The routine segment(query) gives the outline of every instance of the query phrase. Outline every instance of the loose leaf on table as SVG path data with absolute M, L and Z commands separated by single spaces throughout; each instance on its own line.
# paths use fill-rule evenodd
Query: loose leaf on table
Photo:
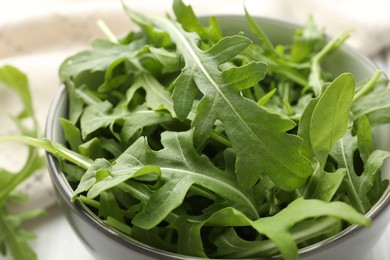
M 5 169 L 0 168 L 0 249 L 0 253 L 5 253 L 8 246 L 14 259 L 21 260 L 29 260 L 36 259 L 36 255 L 26 241 L 36 236 L 20 227 L 22 221 L 34 218 L 43 214 L 42 210 L 27 212 L 16 214 L 9 212 L 6 204 L 12 196 L 12 192 L 16 189 L 18 185 L 29 177 L 37 170 L 45 166 L 45 158 L 39 154 L 36 148 L 28 147 L 28 156 L 18 172 L 11 172 Z M 16 125 L 21 134 L 28 136 L 37 137 L 39 134 L 39 128 L 35 115 L 27 76 L 21 71 L 15 67 L 8 65 L 0 67 L 0 86 L 4 86 L 9 88 L 17 94 L 22 99 L 23 109 L 17 116 L 11 115 L 10 117 Z M 7 141 L 7 138 L 0 137 L 0 143 Z
M 35 218 L 43 215 L 45 211 L 39 210 L 17 214 L 13 214 L 7 211 L 4 205 L 0 205 L 0 247 L 8 245 L 14 260 L 34 260 L 38 258 L 32 248 L 28 245 L 27 241 L 35 238 L 35 235 L 25 230 L 20 227 L 21 223 L 26 220 Z
M 222 64 L 229 61 L 244 50 L 251 44 L 250 40 L 242 36 L 226 37 L 206 51 L 200 50 L 196 43 L 198 38 L 195 34 L 184 31 L 180 25 L 168 19 L 161 18 L 156 21 L 157 26 L 169 32 L 172 39 L 176 44 L 178 51 L 183 57 L 185 61 L 185 66 L 179 78 L 174 84 L 175 89 L 187 89 L 183 92 L 192 93 L 195 85 L 204 95 L 197 107 L 197 113 L 193 122 L 195 143 L 198 147 L 203 145 L 208 138 L 216 120 L 222 121 L 229 139 L 237 156 L 236 168 L 239 181 L 242 186 L 249 188 L 255 184 L 261 174 L 268 174 L 275 183 L 284 189 L 295 189 L 303 184 L 312 171 L 309 161 L 298 153 L 298 148 L 301 144 L 301 139 L 285 132 L 294 127 L 294 122 L 284 119 L 263 109 L 253 101 L 245 98 L 240 94 L 242 90 L 251 87 L 265 76 L 266 68 L 265 64 L 261 62 L 251 62 L 240 67 L 233 67 L 221 72 L 218 68 Z M 182 101 L 179 107 L 174 107 L 176 111 L 189 111 L 193 103 L 193 97 Z M 283 148 L 279 145 L 283 143 Z
M 15 67 L 10 65 L 6 65 L 0 68 L 0 84 L 8 87 L 16 93 L 20 98 L 24 107 L 22 111 L 17 116 L 17 118 L 21 119 L 34 116 L 34 113 L 32 103 L 31 94 L 29 88 L 27 76 L 22 72 Z
M 0 83 L 4 86 L 9 88 L 19 95 L 23 103 L 23 111 L 16 116 L 11 116 L 11 117 L 21 133 L 22 134 L 37 137 L 39 133 L 39 127 L 34 112 L 32 103 L 31 94 L 29 87 L 28 80 L 25 74 L 13 66 L 7 65 L 0 68 Z M 45 166 L 44 157 L 40 156 L 35 148 L 29 148 L 29 150 L 26 161 L 19 172 L 17 173 L 10 172 L 4 169 L 0 169 L 0 179 L 2 180 L 0 183 L 0 205 L 4 203 L 11 191 L 16 188 L 18 184 L 26 179 L 37 170 Z M 24 120 L 28 119 L 32 121 L 32 125 L 30 128 Z M 7 140 L 0 140 L 0 143 Z

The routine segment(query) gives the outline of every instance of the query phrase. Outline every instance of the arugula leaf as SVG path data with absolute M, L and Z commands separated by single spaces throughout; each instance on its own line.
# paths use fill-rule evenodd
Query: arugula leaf
M 355 120 L 359 119 L 361 116 L 365 115 L 369 118 L 371 125 L 377 125 L 389 123 L 390 121 L 389 113 L 388 112 L 390 107 L 389 106 L 388 101 L 390 97 L 390 90 L 386 88 L 382 89 L 377 89 L 364 96 L 360 98 L 355 102 L 353 104 L 351 109 L 353 113 L 354 119 Z
M 6 65 L 0 68 L 0 83 L 1 83 L 15 91 L 15 93 L 19 95 L 24 105 L 23 111 L 13 119 L 22 134 L 38 137 L 38 124 L 33 111 L 31 96 L 28 85 L 28 80 L 24 73 L 12 66 Z M 29 148 L 27 159 L 21 170 L 17 173 L 12 173 L 4 169 L 0 169 L 0 177 L 2 181 L 0 185 L 0 204 L 4 203 L 12 190 L 14 190 L 18 184 L 26 179 L 36 170 L 44 166 L 44 160 L 42 156 L 40 156 L 35 148 Z M 32 128 L 27 127 L 27 123 L 25 119 L 32 119 Z
M 343 74 L 339 76 L 328 86 L 320 97 L 311 101 L 304 112 L 299 127 L 298 133 L 304 140 L 303 150 L 305 150 L 304 154 L 309 155 L 313 154 L 323 168 L 324 166 L 329 152 L 338 139 L 343 137 L 348 128 L 348 119 L 354 93 L 355 86 L 353 76 L 349 74 Z M 339 105 L 333 106 L 334 102 L 335 102 Z
M 264 234 L 272 240 L 276 244 L 285 259 L 298 259 L 296 244 L 289 230 L 297 223 L 304 219 L 325 216 L 332 216 L 338 218 L 347 220 L 348 222 L 367 226 L 371 224 L 370 220 L 356 212 L 354 210 L 351 206 L 341 202 L 334 202 L 328 203 L 318 200 L 305 200 L 301 198 L 292 202 L 284 209 L 274 216 L 263 218 L 253 221 L 250 220 L 241 213 L 233 208 L 226 208 L 216 213 L 208 219 L 208 224 L 223 226 L 243 226 L 250 225 L 260 233 Z
M 203 44 L 209 46 L 209 44 L 214 44 L 220 40 L 223 36 L 219 25 L 217 19 L 214 17 L 210 17 L 209 21 L 210 25 L 207 29 L 200 21 L 194 12 L 191 6 L 186 6 L 182 1 L 178 0 L 174 0 L 172 5 L 175 15 L 176 19 L 179 23 L 183 25 L 183 28 L 187 31 L 192 32 L 196 32 L 201 39 Z
M 308 161 L 298 153 L 296 148 L 300 146 L 300 140 L 295 136 L 288 135 L 285 133 L 295 125 L 277 115 L 264 110 L 254 102 L 241 96 L 240 91 L 250 87 L 265 76 L 258 71 L 265 71 L 265 65 L 260 62 L 252 62 L 243 66 L 222 71 L 218 70 L 219 65 L 230 60 L 249 46 L 250 40 L 241 36 L 226 37 L 205 52 L 197 48 L 195 35 L 186 32 L 174 22 L 166 19 L 158 20 L 158 26 L 164 28 L 169 32 L 179 51 L 184 57 L 186 64 L 181 74 L 182 78 L 190 77 L 186 80 L 175 81 L 175 88 L 194 88 L 193 84 L 178 84 L 185 82 L 190 82 L 192 78 L 198 88 L 204 95 L 197 108 L 197 113 L 193 122 L 195 143 L 200 146 L 206 141 L 217 118 L 222 121 L 229 139 L 237 156 L 236 169 L 240 184 L 245 187 L 253 186 L 262 173 L 268 174 L 273 181 L 283 188 L 291 190 L 302 185 L 312 170 Z M 182 109 L 188 111 L 194 101 L 190 99 L 183 104 L 184 108 L 175 107 L 175 111 Z M 267 122 L 267 129 L 252 122 Z M 278 147 L 280 143 L 284 143 L 283 152 L 284 156 L 280 156 L 281 151 Z M 247 75 L 251 75 L 249 82 Z M 289 176 L 288 180 L 285 176 Z
M 18 119 L 22 119 L 25 118 L 34 116 L 33 108 L 31 100 L 31 94 L 29 90 L 28 84 L 28 80 L 26 75 L 15 67 L 10 65 L 6 65 L 0 68 L 0 82 L 14 91 L 21 99 L 22 103 L 24 106 L 23 110 L 17 116 Z
M 306 59 L 309 59 L 312 54 L 318 51 L 325 45 L 326 41 L 324 30 L 323 28 L 318 28 L 314 22 L 313 16 L 309 16 L 304 27 L 304 28 L 296 30 L 294 34 L 293 40 L 293 44 L 291 47 L 291 55 L 290 60 L 294 62 L 301 62 Z
M 370 201 L 368 194 L 368 191 L 373 187 L 374 179 L 384 160 L 389 156 L 389 152 L 378 150 L 373 151 L 366 160 L 363 172 L 360 174 L 356 173 L 354 165 L 354 154 L 357 149 L 357 137 L 352 135 L 349 130 L 344 137 L 337 142 L 331 153 L 332 157 L 336 160 L 339 165 L 346 168 L 346 177 L 344 180 L 344 184 L 347 191 L 350 196 L 351 203 L 360 213 L 366 213 L 376 201 Z M 380 180 L 381 186 L 387 186 L 387 181 Z
M 40 155 L 37 149 L 33 147 L 29 147 L 26 161 L 18 172 L 11 172 L 4 169 L 0 168 L 0 231 L 3 234 L 0 237 L 0 244 L 2 248 L 1 252 L 5 253 L 8 246 L 14 259 L 22 260 L 27 259 L 36 259 L 36 255 L 26 241 L 35 237 L 34 235 L 26 231 L 20 227 L 22 221 L 37 217 L 43 214 L 44 210 L 39 210 L 17 214 L 8 211 L 7 204 L 13 195 L 12 193 L 18 186 L 22 182 L 32 175 L 35 171 L 45 166 L 45 162 L 44 157 Z M 23 104 L 23 110 L 17 115 L 11 117 L 21 133 L 27 136 L 38 137 L 39 133 L 39 127 L 34 112 L 27 76 L 21 71 L 15 67 L 8 65 L 0 67 L 0 84 L 13 90 L 20 98 Z
M 123 58 L 127 58 L 128 62 L 132 61 L 132 66 L 136 67 L 140 65 L 136 63 L 135 57 L 138 53 L 137 49 L 134 50 L 135 47 L 131 46 L 126 46 L 118 45 L 107 41 L 99 40 L 95 40 L 93 44 L 94 49 L 81 52 L 66 59 L 62 64 L 60 68 L 60 78 L 63 82 L 69 79 L 75 79 L 79 76 L 84 72 L 87 72 L 92 74 L 101 71 L 106 71 L 109 67 L 115 61 L 123 61 Z M 98 77 L 94 76 L 93 79 L 98 79 Z M 103 82 L 99 83 L 103 85 Z
M 150 228 L 161 222 L 167 215 L 170 212 L 180 204 L 191 186 L 195 184 L 206 188 L 222 197 L 250 216 L 256 216 L 257 214 L 254 204 L 249 195 L 236 184 L 233 178 L 224 174 L 209 162 L 206 158 L 198 156 L 192 144 L 192 133 L 190 132 L 176 133 L 165 132 L 162 137 L 162 142 L 165 148 L 159 151 L 151 151 L 144 139 L 140 139 L 126 150 L 115 162 L 113 165 L 105 160 L 99 159 L 93 164 L 83 177 L 75 193 L 75 196 L 81 192 L 88 191 L 88 198 L 94 198 L 103 191 L 111 188 L 131 178 L 137 177 L 141 175 L 152 174 L 160 175 L 165 184 L 150 197 L 145 207 L 133 220 L 136 225 L 143 228 Z M 229 191 L 228 196 L 225 191 Z
M 29 212 L 25 212 L 22 214 L 13 214 L 9 212 L 4 205 L 0 205 L 0 230 L 3 236 L 0 236 L 0 244 L 7 243 L 8 246 L 12 255 L 15 260 L 33 260 L 38 258 L 32 248 L 28 245 L 27 241 L 31 239 L 35 238 L 35 235 L 25 230 L 20 227 L 22 221 L 35 218 L 44 215 L 44 210 L 38 210 Z

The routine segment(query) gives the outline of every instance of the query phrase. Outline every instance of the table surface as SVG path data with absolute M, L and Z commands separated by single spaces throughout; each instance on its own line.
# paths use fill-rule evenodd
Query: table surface
M 116 17 L 110 13 L 110 9 L 99 8 L 105 12 L 96 12 L 96 8 L 84 9 L 71 13 L 58 9 L 53 13 L 42 18 L 34 20 L 34 31 L 41 34 L 41 39 L 45 39 L 45 45 L 39 45 L 39 41 L 29 45 L 29 49 L 15 44 L 22 42 L 22 36 L 26 29 L 15 23 L 3 28 L 0 20 L 0 32 L 20 32 L 17 36 L 9 36 L 7 45 L 3 45 L 4 49 L 0 49 L 0 64 L 12 64 L 21 69 L 29 75 L 30 84 L 33 89 L 33 96 L 40 122 L 43 125 L 50 102 L 56 91 L 59 83 L 57 77 L 57 69 L 62 60 L 72 53 L 84 47 L 91 35 L 97 33 L 93 26 L 84 26 L 83 23 L 88 23 L 100 15 L 104 16 L 115 32 L 119 32 L 124 27 L 116 26 L 126 19 L 122 16 Z M 46 216 L 27 224 L 27 228 L 36 234 L 37 238 L 30 243 L 36 252 L 40 260 L 62 259 L 85 260 L 94 259 L 86 250 L 70 227 L 58 206 L 54 205 L 49 208 Z M 374 247 L 369 258 L 379 260 L 390 259 L 389 251 L 387 244 L 390 239 L 390 225 L 380 242 Z M 389 74 L 390 56 L 386 51 L 372 58 Z M 54 25 L 62 29 L 61 34 L 57 34 L 53 37 L 53 31 L 46 27 Z M 53 197 L 46 197 L 47 205 L 52 203 Z M 5 260 L 11 260 L 11 256 L 6 256 Z M 48 2 L 43 0 L 36 0 L 40 3 Z M 9 42 L 14 42 L 14 46 L 9 46 Z M 0 37 L 0 45 L 4 39 Z M 14 1 L 14 5 L 21 1 Z M 68 39 L 77 39 L 77 42 Z M 76 29 L 74 24 L 79 24 Z M 67 41 L 61 41 L 61 39 L 67 39 Z M 34 41 L 30 36 L 29 40 Z M 3 51 L 7 47 L 7 52 Z M 62 2 L 58 0 L 54 2 Z

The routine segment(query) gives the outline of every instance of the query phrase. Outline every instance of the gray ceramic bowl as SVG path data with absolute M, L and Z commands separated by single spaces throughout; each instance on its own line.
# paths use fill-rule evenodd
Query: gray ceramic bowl
M 192 257 L 184 256 L 156 249 L 118 233 L 106 225 L 84 205 L 77 200 L 74 204 L 70 201 L 73 191 L 60 169 L 56 159 L 49 154 L 47 156 L 49 170 L 57 195 L 59 203 L 66 217 L 74 230 L 95 258 L 104 260 L 137 259 L 197 259 Z M 372 228 L 363 228 L 356 226 L 351 226 L 334 237 L 300 250 L 300 259 L 311 260 L 317 260 L 340 259 L 349 260 L 364 259 L 383 233 L 390 219 L 390 189 L 387 189 L 383 196 L 367 215 L 373 220 Z M 344 46 L 329 57 L 325 62 L 327 69 L 336 74 L 344 72 L 352 72 L 357 80 L 372 76 L 377 68 L 372 62 L 348 46 Z M 46 134 L 49 139 L 62 143 L 64 142 L 63 133 L 57 118 L 66 116 L 67 99 L 65 90 L 61 88 L 53 103 L 48 116 Z M 297 26 L 276 20 L 261 18 L 256 18 L 266 33 L 274 43 L 287 43 L 292 39 L 292 35 Z M 226 31 L 234 32 L 241 31 L 249 32 L 246 26 L 245 18 L 241 16 L 224 16 L 219 18 L 222 26 Z M 377 129 L 377 134 L 380 135 L 382 148 L 390 147 L 390 140 L 383 135 L 386 129 Z M 390 171 L 386 165 L 383 174 L 384 178 L 390 179 Z

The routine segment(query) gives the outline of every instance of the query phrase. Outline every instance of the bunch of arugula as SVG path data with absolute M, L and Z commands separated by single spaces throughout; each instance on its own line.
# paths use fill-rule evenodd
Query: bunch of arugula
M 44 157 L 40 155 L 38 149 L 31 147 L 28 150 L 28 155 L 24 164 L 17 173 L 0 167 L 0 253 L 4 255 L 7 253 L 7 247 L 15 260 L 32 260 L 37 259 L 36 255 L 32 248 L 28 245 L 27 241 L 35 237 L 35 235 L 20 226 L 23 222 L 40 216 L 45 213 L 44 210 L 39 209 L 31 211 L 21 212 L 10 212 L 8 203 L 13 202 L 21 203 L 27 199 L 27 196 L 17 191 L 17 186 L 33 174 L 36 170 L 40 169 L 46 165 Z M 10 117 L 17 127 L 21 134 L 34 138 L 39 137 L 39 129 L 33 108 L 31 96 L 26 75 L 15 67 L 8 65 L 0 67 L 0 85 L 7 87 L 19 96 L 23 104 L 23 108 L 21 112 L 16 115 L 10 115 Z M 0 137 L 0 141 L 4 141 L 6 138 Z
M 291 45 L 274 45 L 246 11 L 247 22 L 258 43 L 239 33 L 224 37 L 217 18 L 211 17 L 207 26 L 203 25 L 189 6 L 175 0 L 172 7 L 176 18 L 164 17 L 147 18 L 125 7 L 126 14 L 141 28 L 141 32 L 131 32 L 121 39 L 95 40 L 90 49 L 69 57 L 60 67 L 60 76 L 66 87 L 69 102 L 67 118 L 60 118 L 69 149 L 48 140 L 14 136 L 5 138 L 45 149 L 60 160 L 62 169 L 75 189 L 73 200 L 80 200 L 91 207 L 104 222 L 121 232 L 155 247 L 191 256 L 221 258 L 261 257 L 281 254 L 286 259 L 298 259 L 298 249 L 334 235 L 350 224 L 369 226 L 371 220 L 364 216 L 382 195 L 388 185 L 388 180 L 382 180 L 380 167 L 389 153 L 375 149 L 370 126 L 390 122 L 383 111 L 389 109 L 389 99 L 377 98 L 390 95 L 380 71 L 364 83 L 355 83 L 354 76 L 347 72 L 334 77 L 322 68 L 321 62 L 348 38 L 347 32 L 329 41 L 310 18 L 304 29 L 297 29 Z

